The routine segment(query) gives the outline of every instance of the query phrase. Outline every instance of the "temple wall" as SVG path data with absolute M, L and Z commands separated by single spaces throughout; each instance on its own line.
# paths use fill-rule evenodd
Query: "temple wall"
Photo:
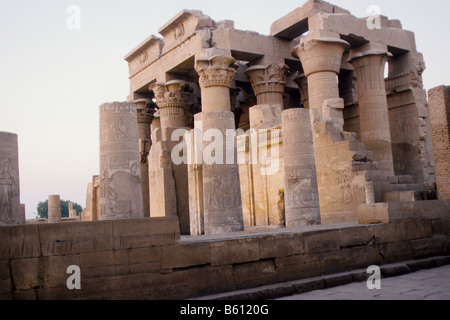
M 366 268 L 371 265 L 382 265 L 422 258 L 450 254 L 450 201 L 418 203 L 408 210 L 399 206 L 396 212 L 396 218 L 390 224 L 370 225 L 333 225 L 253 233 L 241 233 L 213 240 L 209 237 L 201 238 L 180 238 L 178 218 L 162 218 L 70 223 L 51 225 L 31 225 L 15 227 L 0 227 L 0 293 L 0 299 L 155 299 L 186 299 L 336 273 Z M 65 272 L 70 265 L 78 265 L 81 270 L 81 290 L 67 290 L 66 282 L 70 275 Z

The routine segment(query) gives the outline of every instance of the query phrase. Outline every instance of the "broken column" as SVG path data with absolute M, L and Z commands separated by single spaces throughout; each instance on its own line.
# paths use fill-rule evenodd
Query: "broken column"
M 151 145 L 151 139 L 150 126 L 153 119 L 153 110 L 149 107 L 152 101 L 147 99 L 142 99 L 134 101 L 137 106 L 138 132 L 139 140 L 140 164 L 142 186 L 143 202 L 144 217 L 150 217 L 149 189 L 149 185 L 148 156 L 150 151 Z
M 217 55 L 211 57 L 197 58 L 195 68 L 200 77 L 199 81 L 201 89 L 202 105 L 202 119 L 203 151 L 204 158 L 203 165 L 203 188 L 204 210 L 204 222 L 205 234 L 215 234 L 239 231 L 244 230 L 239 175 L 239 169 L 236 158 L 235 125 L 234 115 L 231 111 L 230 100 L 230 90 L 236 70 L 231 66 L 236 62 L 233 57 L 225 55 Z M 227 130 L 234 133 L 227 137 Z
M 140 162 L 137 123 L 137 111 L 136 105 L 130 102 L 115 102 L 113 103 L 107 103 L 100 106 L 100 195 L 99 200 L 100 204 L 100 220 L 112 220 L 121 219 L 140 218 L 144 216 L 143 211 L 142 191 L 140 173 Z
M 48 223 L 60 223 L 62 218 L 61 213 L 61 205 L 60 196 L 58 195 L 50 195 L 48 198 Z
M 155 93 L 156 103 L 160 109 L 160 118 L 161 146 L 158 146 L 162 159 L 166 159 L 162 162 L 166 166 L 164 169 L 164 175 L 170 175 L 161 179 L 161 181 L 172 183 L 171 180 L 174 179 L 174 183 L 176 196 L 176 215 L 179 217 L 181 234 L 186 235 L 190 234 L 188 176 L 186 163 L 178 160 L 186 156 L 174 151 L 175 147 L 181 143 L 180 139 L 184 138 L 184 133 L 189 129 L 185 127 L 185 110 L 189 96 L 188 87 L 184 81 L 173 80 L 166 83 L 159 82 L 155 85 L 151 86 L 151 90 Z M 165 215 L 172 215 L 169 210 Z M 177 158 L 173 159 L 172 155 Z M 158 182 L 156 185 L 161 186 Z M 168 185 L 167 188 L 172 188 Z
M 316 171 L 311 124 L 309 110 L 297 108 L 283 111 L 283 148 L 284 164 L 285 204 L 286 227 L 294 227 L 320 224 L 320 213 Z
M 25 217 L 22 217 L 20 206 L 20 188 L 19 173 L 18 150 L 18 137 L 16 134 L 5 132 L 0 132 L 0 226 L 18 225 L 22 223 Z
M 387 176 L 394 176 L 394 170 L 391 135 L 384 73 L 386 63 L 391 55 L 387 50 L 386 46 L 373 43 L 369 43 L 356 49 L 352 49 L 350 55 L 351 55 L 350 62 L 353 65 L 358 83 L 359 111 L 361 141 L 366 145 L 367 149 L 373 152 L 374 160 L 378 162 L 378 168 Z

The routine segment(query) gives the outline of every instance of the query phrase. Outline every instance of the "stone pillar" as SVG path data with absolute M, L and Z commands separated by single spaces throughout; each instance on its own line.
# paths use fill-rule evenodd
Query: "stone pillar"
M 18 137 L 16 134 L 4 132 L 0 132 L 0 212 L 0 226 L 20 225 L 23 220 L 20 208 L 20 190 L 18 152 Z
M 143 211 L 142 189 L 140 173 L 140 165 L 139 146 L 137 124 L 137 112 L 136 105 L 130 102 L 116 102 L 112 103 L 107 103 L 100 106 L 100 194 L 99 198 L 100 212 L 100 220 L 112 220 L 121 219 L 140 218 L 144 216 Z
M 134 102 L 137 106 L 138 133 L 139 139 L 140 165 L 142 185 L 142 190 L 144 217 L 150 217 L 149 189 L 149 181 L 148 158 L 151 146 L 151 134 L 150 129 L 151 123 L 153 119 L 153 110 L 149 107 L 152 101 L 147 99 L 141 99 Z
M 376 46 L 372 42 L 357 49 L 351 50 L 351 56 L 350 61 L 354 68 L 358 83 L 359 110 L 361 141 L 366 145 L 367 149 L 373 152 L 374 160 L 378 162 L 378 166 L 381 171 L 388 176 L 394 176 L 394 169 L 390 126 L 384 74 L 385 66 L 388 59 L 391 55 L 385 46 Z
M 162 82 L 159 82 L 149 88 L 155 93 L 156 103 L 160 109 L 161 132 L 163 141 L 169 141 L 170 138 L 166 129 L 171 127 L 176 128 L 182 128 L 186 127 L 185 122 L 185 109 L 190 92 L 185 92 L 186 84 L 184 81 L 173 80 L 166 83 Z
M 306 76 L 304 75 L 306 74 L 300 74 L 299 76 L 294 79 L 294 80 L 297 84 L 299 88 L 300 93 L 303 105 L 305 109 L 309 109 L 309 102 L 308 85 L 308 81 Z
M 311 124 L 309 110 L 297 108 L 283 111 L 283 124 L 282 128 L 284 165 L 285 203 L 286 227 L 294 227 L 320 224 L 320 213 L 316 171 Z
M 202 125 L 204 162 L 203 163 L 203 188 L 204 210 L 204 222 L 205 234 L 215 234 L 239 231 L 244 230 L 239 175 L 239 168 L 237 162 L 237 157 L 235 135 L 230 139 L 226 139 L 228 130 L 235 131 L 235 122 L 234 115 L 231 111 L 230 100 L 230 90 L 236 69 L 231 67 L 235 61 L 231 56 L 218 55 L 208 58 L 197 58 L 195 68 L 200 77 L 199 81 L 201 89 L 202 105 Z M 219 141 L 209 142 L 205 141 L 207 135 L 212 135 Z M 208 152 L 213 145 L 218 146 L 214 151 Z M 214 154 L 215 160 L 211 159 Z
M 166 83 L 160 82 L 150 88 L 155 92 L 156 103 L 159 107 L 160 115 L 161 135 L 162 143 L 159 149 L 161 153 L 160 157 L 166 159 L 171 163 L 165 163 L 164 172 L 164 179 L 161 180 L 170 184 L 166 188 L 171 188 L 172 179 L 174 179 L 174 186 L 176 194 L 176 214 L 179 218 L 181 235 L 190 235 L 189 199 L 188 172 L 186 163 L 174 163 L 174 159 L 172 159 L 172 152 L 175 147 L 179 145 L 181 141 L 177 140 L 172 141 L 172 135 L 176 130 L 183 129 L 187 132 L 185 117 L 185 110 L 190 93 L 186 91 L 189 89 L 184 81 L 174 80 Z M 178 134 L 177 139 L 181 138 L 185 135 L 179 136 Z M 169 210 L 166 214 L 168 214 L 173 210 Z M 157 182 L 156 186 L 161 186 Z M 168 197 L 169 201 L 173 201 Z
M 284 106 L 284 93 L 288 66 L 282 63 L 277 64 L 261 65 L 256 65 L 249 68 L 245 72 L 252 84 L 253 90 L 257 99 L 257 105 L 250 109 L 250 126 L 253 130 L 251 134 L 257 136 L 249 138 L 252 141 L 257 141 L 257 146 L 252 145 L 252 148 L 258 148 L 258 161 L 251 166 L 254 197 L 255 225 L 259 226 L 264 225 L 284 225 L 285 217 L 280 215 L 279 210 L 280 194 L 284 189 L 283 169 L 279 155 L 275 155 L 276 150 L 280 151 L 281 146 L 280 139 L 273 146 L 271 143 L 272 129 L 277 128 L 281 125 L 282 113 Z M 268 156 L 274 159 L 278 156 L 279 166 L 277 172 L 272 172 L 268 175 L 264 174 L 267 164 L 263 162 Z M 282 213 L 284 216 L 284 209 Z
M 60 196 L 58 195 L 52 195 L 48 197 L 48 223 L 60 223 L 62 218 L 61 215 L 61 207 Z
M 246 73 L 250 80 L 257 100 L 257 105 L 263 105 L 267 104 L 272 105 L 284 105 L 284 92 L 286 84 L 286 76 L 288 69 L 287 65 L 280 63 L 278 64 L 271 64 L 266 66 L 260 65 L 256 65 L 248 68 L 245 73 Z
M 436 174 L 436 178 L 439 200 L 450 199 L 450 116 L 450 86 L 440 86 L 429 90 L 429 98 L 432 134 L 435 162 Z

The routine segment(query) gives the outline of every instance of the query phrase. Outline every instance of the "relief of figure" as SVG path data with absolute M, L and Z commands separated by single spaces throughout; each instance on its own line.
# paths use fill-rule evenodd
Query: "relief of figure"
M 12 207 L 13 188 L 15 183 L 14 178 L 10 174 L 10 168 L 11 160 L 7 159 L 2 162 L 0 177 L 0 221 L 6 221 L 11 219 Z
M 278 209 L 280 225 L 281 227 L 285 227 L 286 226 L 285 215 L 285 191 L 283 190 L 279 190 L 278 197 Z

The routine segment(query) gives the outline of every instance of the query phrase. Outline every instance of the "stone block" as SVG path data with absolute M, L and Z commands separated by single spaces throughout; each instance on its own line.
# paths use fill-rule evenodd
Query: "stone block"
M 369 224 L 390 223 L 388 204 L 386 203 L 379 203 L 377 204 L 366 204 L 358 206 L 358 220 L 361 225 Z
M 407 240 L 419 239 L 424 238 L 428 238 L 432 236 L 432 227 L 431 220 L 423 220 L 416 219 L 412 220 L 403 220 L 398 222 L 402 236 L 402 239 L 406 241 Z
M 18 290 L 30 290 L 36 288 L 42 287 L 43 282 L 40 265 L 40 258 L 31 258 L 29 259 L 24 259 L 12 260 L 11 263 L 12 277 L 15 289 Z
M 416 218 L 418 217 L 418 213 L 417 202 L 392 202 L 388 204 L 389 210 L 389 217 L 390 221 L 404 219 L 409 219 Z
M 276 270 L 278 275 L 278 282 L 285 282 L 303 279 L 318 276 L 320 275 L 320 263 L 318 254 L 306 254 L 304 255 L 295 256 L 284 258 L 279 258 L 275 259 Z
M 67 267 L 74 265 L 80 266 L 80 260 L 79 255 L 70 255 L 66 256 L 53 256 L 40 258 L 40 263 L 42 264 L 43 282 L 43 287 L 48 288 L 58 287 L 62 287 L 66 288 L 67 279 L 71 276 L 67 272 Z M 84 275 L 84 274 L 82 269 L 81 274 L 82 280 Z
M 304 253 L 304 249 L 303 236 L 298 234 L 294 235 L 288 235 L 280 235 L 273 237 L 265 237 L 260 239 L 261 259 L 276 258 L 287 257 L 289 256 L 300 255 Z
M 151 246 L 176 245 L 180 240 L 180 232 L 178 218 L 174 217 L 167 217 L 163 218 L 140 219 L 126 220 L 121 220 L 113 221 L 114 249 L 122 249 L 143 248 Z
M 414 182 L 413 178 L 410 176 L 398 176 L 398 183 L 401 184 L 413 184 Z
M 399 202 L 400 200 L 399 195 L 399 191 L 391 191 L 389 192 L 385 192 L 383 196 L 384 200 L 384 202 Z
M 10 259 L 27 258 L 39 257 L 41 255 L 41 251 L 39 237 L 39 230 L 37 225 L 29 225 L 27 226 L 24 225 L 20 226 L 10 227 L 10 244 L 9 257 Z
M 330 252 L 325 252 L 320 254 L 320 266 L 321 274 L 324 275 L 343 272 L 348 271 L 353 269 L 353 262 L 351 254 L 351 249 L 342 249 L 342 250 Z
M 414 256 L 412 248 L 412 245 L 410 241 L 402 241 L 400 242 L 384 243 L 379 246 L 380 250 L 380 254 L 384 257 L 384 263 L 394 263 L 404 261 L 411 260 Z
M 340 247 L 339 242 L 339 231 L 326 231 L 324 232 L 305 233 L 303 236 L 304 237 L 305 251 L 307 253 L 315 253 L 332 251 L 339 250 Z
M 423 239 L 417 239 L 411 241 L 413 250 L 414 252 L 415 258 L 422 258 L 440 255 L 444 254 L 445 256 L 447 249 L 447 236 L 443 235 L 436 235 L 431 238 Z
M 351 228 L 345 228 L 339 230 L 339 239 L 340 247 L 351 247 L 364 245 L 368 244 L 373 241 L 374 236 L 373 229 L 369 227 L 355 227 Z
M 120 265 L 126 262 L 122 260 L 120 263 L 120 255 L 116 255 L 114 251 L 106 251 L 104 252 L 100 252 L 81 254 L 79 258 L 80 262 L 79 266 L 80 266 L 83 278 L 100 278 L 114 276 L 116 275 L 116 265 Z
M 372 245 L 367 246 L 355 247 L 351 249 L 352 267 L 353 269 L 360 268 L 365 269 L 372 265 L 383 265 L 383 258 L 379 252 L 378 246 Z
M 0 294 L 8 293 L 11 292 L 12 287 L 11 285 L 10 264 L 9 260 L 0 260 Z
M 436 200 L 437 201 L 418 201 L 417 203 L 418 211 L 418 215 L 420 218 L 433 219 L 445 219 L 446 217 L 446 209 L 444 201 L 440 201 Z
M 278 282 L 277 274 L 274 263 L 271 259 L 267 261 L 261 261 L 253 263 L 243 264 L 237 265 L 233 267 L 235 284 L 236 284 L 236 289 L 239 290 L 244 289 L 273 284 Z
M 399 191 L 399 202 L 411 202 L 416 201 L 416 191 Z
M 450 219 L 440 220 L 442 219 L 437 219 L 432 221 L 432 231 L 433 235 L 446 235 L 450 234 Z
M 260 243 L 259 239 L 243 239 L 241 240 L 223 241 L 210 244 L 211 248 L 211 265 L 214 266 L 228 265 L 256 261 L 260 260 Z
M 210 246 L 209 243 L 200 243 L 196 244 L 186 244 L 170 246 L 162 246 L 162 262 L 161 269 L 167 269 L 186 268 L 192 266 L 200 266 L 210 264 L 211 262 Z
M 195 298 L 223 292 L 231 292 L 236 290 L 233 271 L 233 266 L 224 266 L 222 267 L 207 267 L 199 269 L 191 270 L 187 271 L 187 276 L 189 280 L 189 296 Z
M 378 244 L 384 243 L 397 242 L 402 240 L 402 235 L 400 231 L 400 228 L 398 223 L 390 223 L 388 224 L 383 224 L 375 225 L 371 227 L 374 233 L 376 243 L 380 243 Z
M 447 219 L 450 219 L 450 200 L 444 200 L 445 208 L 446 206 L 446 211 Z
M 98 252 L 113 249 L 112 236 L 112 222 L 80 222 L 78 223 L 48 224 L 39 225 L 39 232 L 42 255 L 46 256 L 63 255 L 78 254 L 90 252 Z
M 7 227 L 4 227 L 0 228 L 0 239 L 2 239 L 2 241 L 0 241 L 0 256 L 3 259 L 9 258 L 11 237 L 11 229 Z

